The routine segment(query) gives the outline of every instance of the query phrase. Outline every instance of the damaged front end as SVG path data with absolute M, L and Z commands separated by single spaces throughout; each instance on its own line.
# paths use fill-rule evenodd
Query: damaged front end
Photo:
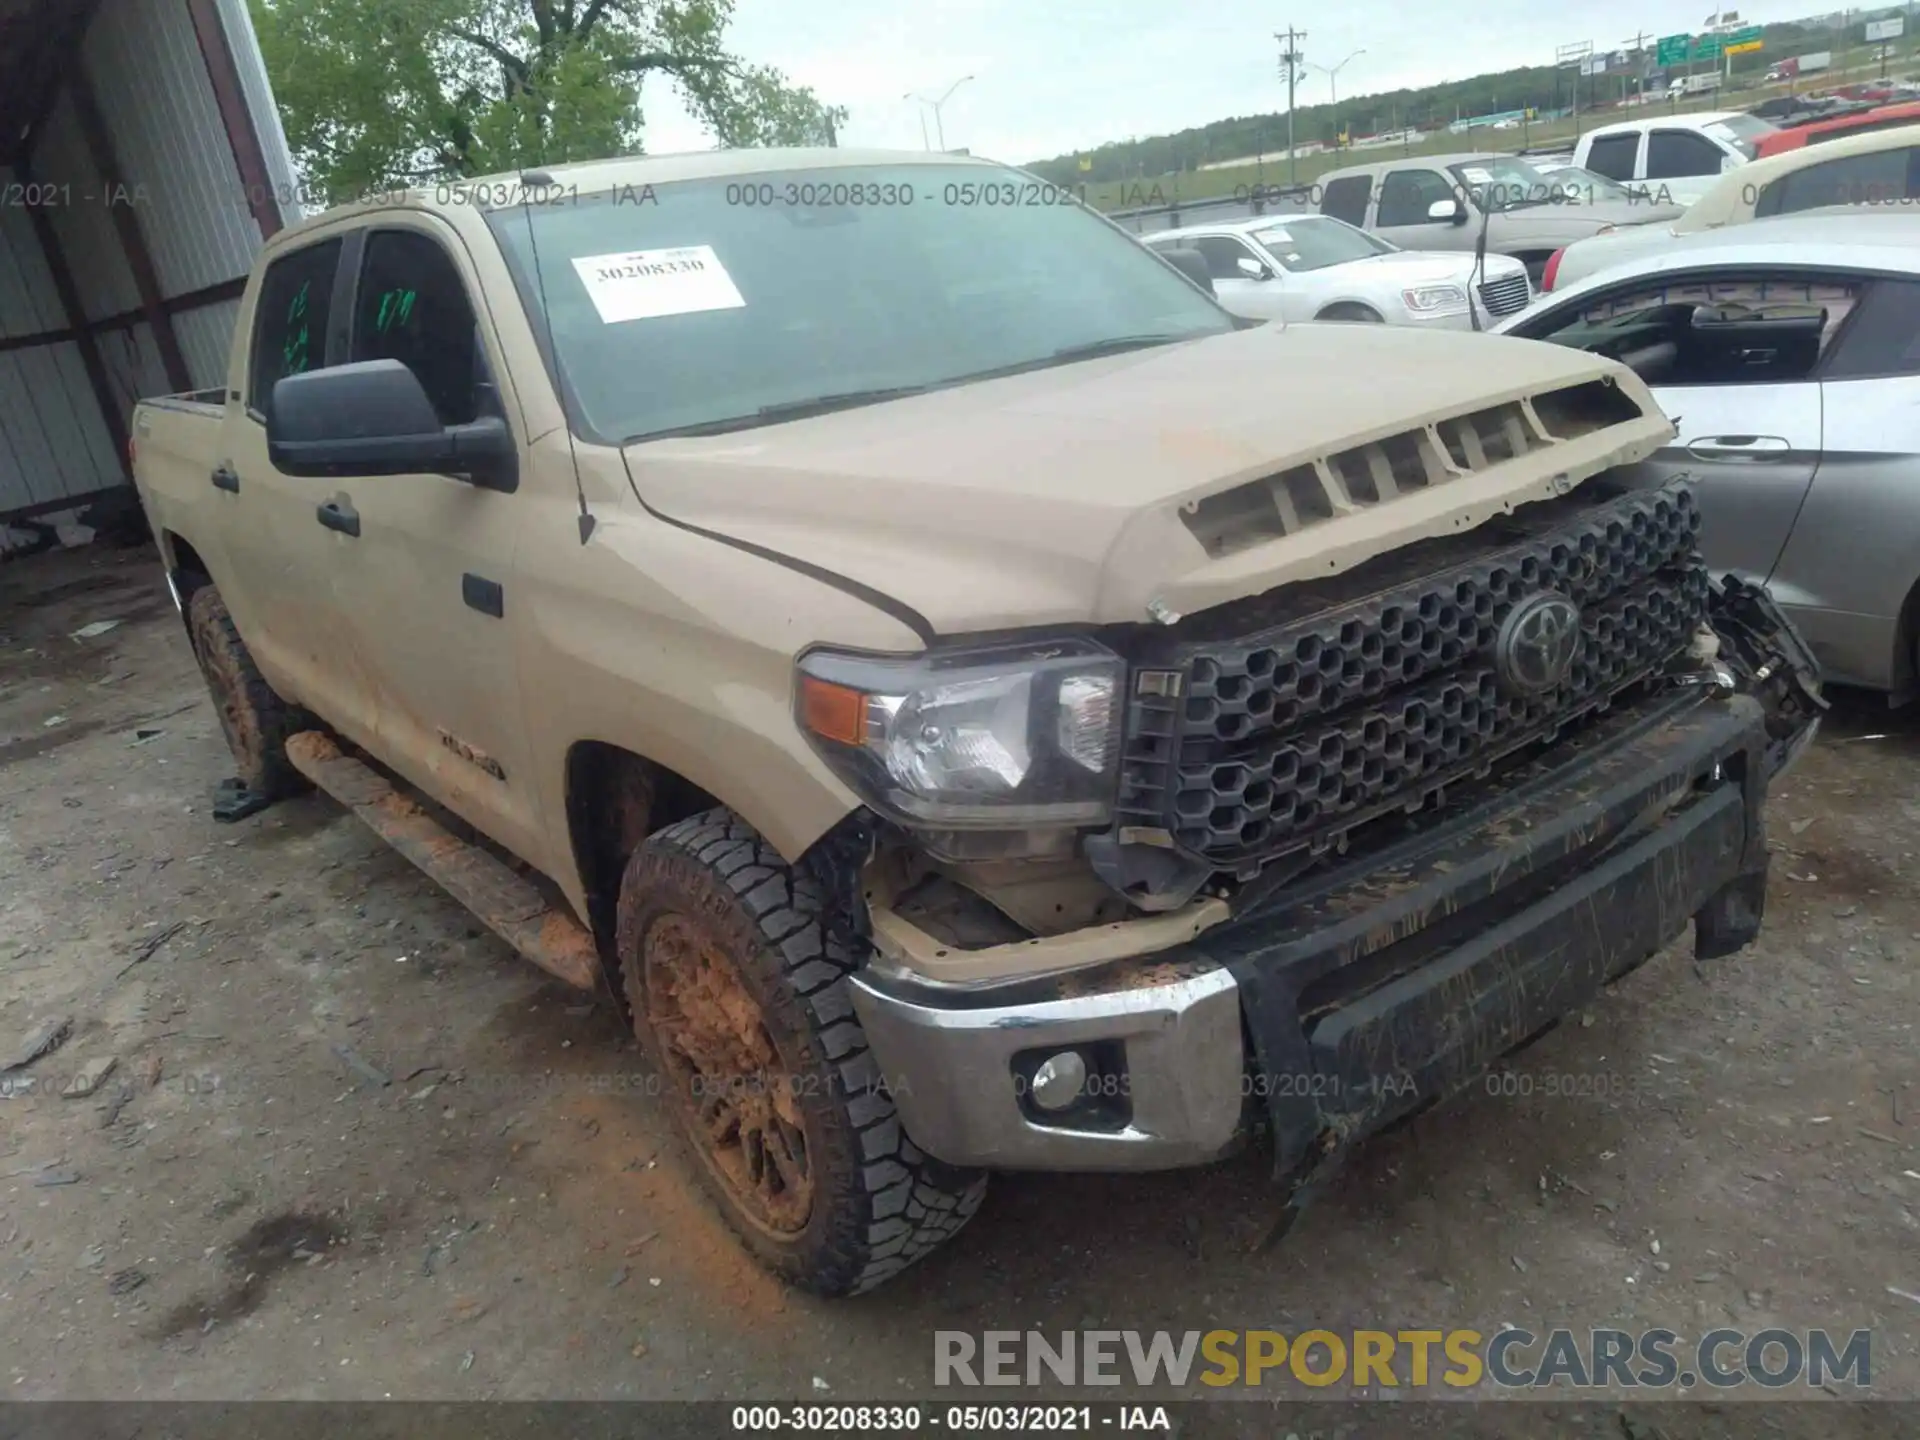
M 1448 541 L 1411 546 L 1338 583 L 1286 591 L 1112 642 L 1127 659 L 1115 823 L 1084 838 L 1087 865 L 1057 868 L 1015 901 L 1021 868 L 930 860 L 903 837 L 881 842 L 866 875 L 875 956 L 855 980 L 855 1004 L 888 1078 L 913 1089 L 898 1102 L 916 1144 L 951 1163 L 1048 1168 L 1158 1168 L 1220 1154 L 1256 1123 L 1273 1134 L 1280 1171 L 1304 1183 L 1359 1138 L 1458 1089 L 1693 927 L 1696 956 L 1725 956 L 1752 942 L 1765 911 L 1767 786 L 1808 745 L 1824 705 L 1811 655 L 1763 589 L 1706 576 L 1689 488 L 1589 487 Z M 1080 923 L 1050 930 L 1049 904 Z

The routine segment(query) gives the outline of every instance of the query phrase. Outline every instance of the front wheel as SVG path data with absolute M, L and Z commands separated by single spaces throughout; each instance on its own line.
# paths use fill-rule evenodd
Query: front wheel
M 1366 306 L 1355 304 L 1340 304 L 1328 308 L 1316 318 L 1321 321 L 1330 322 L 1371 323 L 1384 323 L 1384 318 L 1377 312 Z
M 892 1276 L 956 1233 L 982 1203 L 987 1177 L 928 1157 L 906 1136 L 853 1010 L 847 979 L 856 962 L 829 916 L 823 886 L 801 869 L 790 866 L 751 828 L 726 809 L 715 809 L 660 831 L 633 852 L 620 891 L 616 943 L 636 1035 L 655 1066 L 700 1175 L 737 1236 L 762 1264 L 793 1285 L 831 1298 L 865 1291 Z

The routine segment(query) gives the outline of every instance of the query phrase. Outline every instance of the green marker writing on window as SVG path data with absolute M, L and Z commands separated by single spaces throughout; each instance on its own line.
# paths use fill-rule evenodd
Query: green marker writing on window
M 307 323 L 309 292 L 311 281 L 302 283 L 289 305 L 287 313 L 287 333 L 283 347 L 282 376 L 304 373 L 309 365 L 309 329 Z
M 416 291 L 409 289 L 393 289 L 382 294 L 376 319 L 376 330 L 385 333 L 396 325 L 404 326 L 410 317 L 416 297 Z

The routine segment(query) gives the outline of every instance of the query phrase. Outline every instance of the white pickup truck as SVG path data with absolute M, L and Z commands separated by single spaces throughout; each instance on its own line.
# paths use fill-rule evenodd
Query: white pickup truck
M 1646 116 L 1599 127 L 1580 137 L 1572 163 L 1637 189 L 1644 186 L 1651 203 L 1690 205 L 1722 175 L 1757 157 L 1759 141 L 1777 129 L 1771 123 L 1743 112 L 1717 111 L 1696 113 Z

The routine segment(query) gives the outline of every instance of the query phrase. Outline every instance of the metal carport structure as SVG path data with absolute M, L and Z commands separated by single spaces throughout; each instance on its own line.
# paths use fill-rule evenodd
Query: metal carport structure
M 244 0 L 0 0 L 0 523 L 74 510 L 130 484 L 126 425 L 138 397 L 223 386 L 230 335 L 250 264 L 261 242 L 299 214 L 294 172 Z

